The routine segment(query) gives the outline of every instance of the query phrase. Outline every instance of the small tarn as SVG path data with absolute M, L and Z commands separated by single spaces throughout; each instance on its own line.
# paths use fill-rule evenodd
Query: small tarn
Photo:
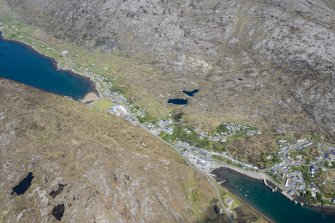
M 192 97 L 197 93 L 200 91 L 198 89 L 194 89 L 196 90 L 190 91 L 183 90 L 182 92 L 191 97 Z
M 65 208 L 64 204 L 60 204 L 56 206 L 55 206 L 52 211 L 52 214 L 59 222 L 63 216 L 65 209 Z
M 11 194 L 13 195 L 14 193 L 18 195 L 22 195 L 28 190 L 31 185 L 31 183 L 34 177 L 32 172 L 29 172 L 27 176 L 22 180 L 19 182 L 20 183 L 11 189 L 13 190 Z
M 183 99 L 178 98 L 174 99 L 169 99 L 167 103 L 171 104 L 180 105 L 184 105 L 188 104 L 188 100 L 187 99 Z

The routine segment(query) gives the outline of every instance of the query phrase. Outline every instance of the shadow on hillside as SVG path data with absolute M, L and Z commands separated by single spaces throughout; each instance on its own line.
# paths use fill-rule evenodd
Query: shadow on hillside
M 216 213 L 214 206 L 210 206 L 212 207 L 208 207 L 206 211 L 206 215 L 200 220 L 199 220 L 195 223 L 230 223 L 230 221 L 226 214 L 222 213 Z

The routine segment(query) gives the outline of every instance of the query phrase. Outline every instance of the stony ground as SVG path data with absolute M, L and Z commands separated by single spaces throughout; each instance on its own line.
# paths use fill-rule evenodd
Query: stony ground
M 211 201 L 216 195 L 214 190 L 204 177 L 194 172 L 172 149 L 138 128 L 118 118 L 91 110 L 82 104 L 57 96 L 48 94 L 4 80 L 0 81 L 0 222 L 53 222 L 57 221 L 51 213 L 54 207 L 60 204 L 64 204 L 65 209 L 62 222 L 200 222 L 204 217 L 215 218 Z M 33 173 L 34 177 L 31 187 L 22 195 L 11 194 L 12 188 L 20 182 L 29 172 Z
M 282 0 L 211 0 L 207 1 L 195 0 L 170 1 L 162 0 L 101 0 L 97 1 L 61 0 L 7 0 L 16 18 L 23 23 L 32 25 L 39 28 L 31 35 L 53 45 L 61 43 L 67 47 L 73 44 L 80 49 L 84 49 L 77 60 L 112 67 L 113 73 L 103 72 L 105 77 L 120 78 L 117 83 L 131 100 L 147 107 L 149 112 L 164 110 L 177 110 L 186 114 L 185 118 L 204 128 L 211 128 L 226 120 L 261 127 L 265 135 L 271 129 L 285 128 L 299 135 L 318 133 L 334 141 L 335 119 L 334 89 L 335 65 L 335 4 L 333 0 L 298 1 Z M 79 168 L 86 175 L 78 178 L 78 185 L 92 185 L 97 182 L 101 183 L 99 176 L 105 171 L 108 176 L 116 176 L 115 185 L 130 185 L 122 181 L 133 175 L 120 171 L 121 165 L 130 164 L 131 172 L 139 169 L 126 154 L 142 157 L 142 168 L 147 168 L 144 163 L 151 163 L 142 154 L 153 160 L 154 164 L 169 170 L 166 178 L 172 179 L 174 169 L 157 160 L 170 160 L 171 153 L 145 147 L 147 141 L 132 138 L 134 129 L 122 128 L 122 134 L 117 135 L 112 127 L 106 127 L 106 121 L 96 122 L 84 118 L 88 114 L 60 100 L 57 105 L 51 101 L 52 96 L 38 96 L 29 91 L 32 97 L 24 100 L 17 96 L 10 95 L 11 100 L 17 100 L 6 117 L 17 121 L 1 127 L 0 143 L 11 146 L 2 152 L 10 158 L 8 151 L 18 151 L 21 162 L 12 158 L 13 165 L 6 171 L 13 171 L 13 176 L 4 171 L 2 176 L 11 180 L 6 185 L 6 204 L 13 204 L 7 211 L 2 213 L 2 218 L 12 222 L 14 216 L 28 215 L 37 219 L 61 201 L 48 200 L 50 206 L 35 202 L 38 192 L 27 192 L 32 200 L 23 205 L 37 205 L 46 211 L 38 213 L 26 211 L 19 215 L 21 200 L 16 201 L 7 195 L 9 189 L 31 170 L 31 166 L 43 158 L 43 164 L 35 179 L 40 183 L 45 170 L 57 180 L 60 173 L 49 173 L 52 169 L 44 165 L 54 159 L 59 168 L 65 165 L 68 169 L 62 170 L 68 177 L 58 181 L 48 179 L 47 186 L 42 187 L 46 194 L 60 182 L 72 186 L 78 173 L 71 168 Z M 186 96 L 179 92 L 185 88 L 189 90 L 200 88 L 199 92 L 186 107 L 178 108 L 166 104 L 167 98 Z M 115 205 L 103 206 L 110 203 L 117 204 L 121 199 L 118 195 L 103 202 L 101 210 L 112 210 L 124 216 L 123 207 L 136 207 L 136 202 L 130 198 L 115 209 Z M 188 220 L 191 215 L 181 199 L 175 204 L 170 200 L 173 214 L 166 216 L 167 221 L 179 219 L 178 213 L 183 213 Z M 102 199 L 108 194 L 102 185 L 98 195 L 92 197 L 95 189 L 85 186 L 86 190 L 75 187 L 86 200 Z M 235 152 L 240 153 L 247 144 L 248 157 L 256 158 L 260 155 L 254 151 L 261 147 L 258 141 L 250 146 L 249 142 L 238 141 Z M 70 194 L 65 203 L 78 208 L 76 213 L 85 215 L 84 208 L 94 208 L 90 202 L 78 202 L 79 207 L 70 202 Z M 138 205 L 130 215 L 129 219 L 145 219 L 144 207 Z M 90 155 L 83 155 L 71 146 L 78 144 L 78 148 L 91 149 Z M 193 186 L 194 174 L 189 173 L 185 184 Z M 58 128 L 68 122 L 68 132 L 62 133 Z M 160 206 L 165 205 L 157 197 L 152 207 Z M 109 153 L 108 147 L 127 149 Z M 28 145 L 28 152 L 19 151 L 20 145 Z M 22 159 L 26 156 L 35 161 L 27 164 Z M 35 118 L 23 118 L 31 117 L 28 108 L 34 109 Z M 95 173 L 88 171 L 89 166 L 100 169 Z M 180 192 L 185 187 L 170 184 Z M 152 180 L 136 172 L 136 176 L 143 177 L 148 182 Z M 145 188 L 152 194 L 159 189 Z M 21 120 L 29 124 L 20 129 Z M 54 137 L 51 142 L 49 135 L 43 137 L 42 131 Z M 10 9 L 0 7 L 0 11 L 6 13 Z M 110 156 L 128 158 L 112 160 Z M 58 149 L 47 150 L 46 144 Z M 135 148 L 135 153 L 129 153 L 128 148 Z M 33 184 L 32 189 L 40 190 L 38 185 Z M 100 163 L 96 164 L 94 158 L 99 156 Z M 75 190 L 70 186 L 66 186 L 64 190 Z M 74 48 L 59 48 L 69 50 L 71 55 Z M 187 192 L 196 196 L 195 189 Z M 34 154 L 32 147 L 40 149 Z M 162 218 L 152 214 L 152 219 Z M 48 118 L 51 112 L 56 118 Z M 49 214 L 44 221 L 52 219 Z M 48 99 L 48 103 L 37 103 Z M 54 111 L 44 105 L 53 106 Z M 67 116 L 78 112 L 78 116 Z M 264 142 L 263 147 L 271 148 Z M 88 162 L 72 161 L 81 159 Z M 22 141 L 14 141 L 22 136 Z M 22 163 L 22 169 L 16 166 Z M 155 172 L 155 178 L 161 173 Z M 85 193 L 91 190 L 91 196 Z M 87 212 L 93 216 L 96 212 Z M 112 143 L 110 137 L 117 142 Z M 56 199 L 66 195 L 58 195 Z
M 170 97 L 177 97 L 182 89 L 200 88 L 199 93 L 184 111 L 190 118 L 205 125 L 217 124 L 222 121 L 235 121 L 255 124 L 262 127 L 275 128 L 281 127 L 299 132 L 318 132 L 325 130 L 324 134 L 333 134 L 335 127 L 334 85 L 335 33 L 335 5 L 333 0 L 300 1 L 280 0 L 240 0 L 234 1 L 222 0 L 198 1 L 194 0 L 172 1 L 148 0 L 130 1 L 118 0 L 96 1 L 82 1 L 8 0 L 18 18 L 27 23 L 36 25 L 55 37 L 88 49 L 99 50 L 108 53 L 123 55 L 134 61 L 134 68 L 130 65 L 118 70 L 124 78 L 122 85 L 129 89 L 138 88 L 129 95 L 136 102 L 147 96 L 153 96 L 162 106 L 166 106 L 166 100 Z M 146 68 L 136 66 L 145 64 Z

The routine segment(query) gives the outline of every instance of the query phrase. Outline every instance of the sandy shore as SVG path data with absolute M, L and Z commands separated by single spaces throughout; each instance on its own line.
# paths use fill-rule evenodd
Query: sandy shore
M 98 95 L 94 92 L 89 92 L 84 98 L 80 100 L 81 101 L 79 102 L 88 103 L 95 101 L 99 99 Z

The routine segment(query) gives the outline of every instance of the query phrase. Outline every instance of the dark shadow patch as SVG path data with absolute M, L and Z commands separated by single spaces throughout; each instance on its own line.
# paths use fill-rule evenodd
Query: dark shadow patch
M 209 206 L 206 210 L 202 218 L 195 222 L 196 223 L 226 223 L 231 222 L 231 221 L 228 216 L 224 213 L 218 213 L 214 210 L 213 206 Z
M 180 112 L 182 113 L 178 113 L 172 116 L 172 119 L 176 122 L 180 122 L 184 114 L 185 113 Z
M 58 184 L 58 186 L 57 190 L 54 190 L 50 192 L 50 196 L 53 198 L 54 198 L 63 191 L 63 190 L 66 185 L 60 184 Z
M 213 209 L 217 215 L 218 214 L 220 213 L 220 208 L 216 205 L 214 205 Z
M 56 206 L 55 206 L 52 211 L 52 214 L 59 222 L 63 216 L 65 209 L 65 208 L 64 204 L 60 204 Z

